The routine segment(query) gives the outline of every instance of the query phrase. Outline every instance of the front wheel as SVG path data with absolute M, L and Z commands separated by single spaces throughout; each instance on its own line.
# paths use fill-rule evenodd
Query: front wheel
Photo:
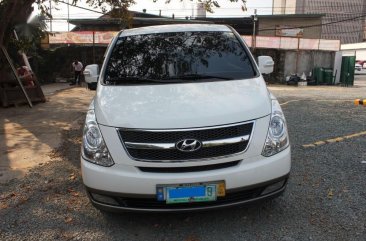
M 92 90 L 96 90 L 97 86 L 97 84 L 95 83 L 88 83 L 88 89 Z

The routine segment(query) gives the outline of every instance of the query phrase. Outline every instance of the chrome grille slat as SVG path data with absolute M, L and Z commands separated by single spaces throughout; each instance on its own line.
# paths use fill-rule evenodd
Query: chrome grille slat
M 160 150 L 171 149 L 175 149 L 175 143 L 139 143 L 129 142 L 125 142 L 125 144 L 126 148 L 130 149 L 151 149 Z
M 175 149 L 177 144 L 173 143 L 143 143 L 125 142 L 125 146 L 129 149 L 153 149 L 160 150 L 171 149 Z M 216 140 L 206 141 L 202 141 L 202 148 L 212 147 L 226 145 L 231 144 L 235 144 L 243 142 L 248 141 L 250 137 L 249 135 L 244 135 L 246 136 L 235 137 L 226 139 Z
M 117 129 L 123 144 L 130 157 L 139 161 L 166 162 L 197 161 L 204 159 L 214 159 L 238 154 L 244 152 L 248 146 L 254 127 L 254 121 L 229 125 L 203 128 L 189 129 L 159 130 L 129 129 L 122 128 Z M 202 147 L 198 150 L 193 152 L 182 152 L 176 149 L 176 143 L 185 139 L 197 139 L 202 143 Z

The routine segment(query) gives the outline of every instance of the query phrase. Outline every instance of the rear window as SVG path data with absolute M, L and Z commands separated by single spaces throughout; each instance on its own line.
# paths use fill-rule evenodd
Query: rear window
M 113 49 L 107 64 L 104 78 L 105 84 L 110 85 L 149 84 L 160 83 L 180 83 L 202 81 L 218 81 L 251 78 L 255 77 L 256 73 L 248 55 L 244 48 L 232 32 L 177 32 L 175 33 L 162 33 L 119 37 Z

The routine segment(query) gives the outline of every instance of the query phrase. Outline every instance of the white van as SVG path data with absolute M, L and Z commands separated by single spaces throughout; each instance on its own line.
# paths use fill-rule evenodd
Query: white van
M 158 211 L 186 211 L 208 209 L 245 204 L 279 196 L 285 189 L 290 172 L 291 160 L 289 141 L 285 118 L 278 102 L 267 89 L 261 73 L 273 72 L 273 60 L 269 57 L 260 57 L 258 67 L 245 43 L 233 28 L 221 25 L 196 24 L 192 25 L 172 25 L 138 28 L 121 31 L 109 46 L 100 74 L 96 95 L 88 110 L 83 135 L 81 162 L 83 181 L 93 206 L 103 210 Z

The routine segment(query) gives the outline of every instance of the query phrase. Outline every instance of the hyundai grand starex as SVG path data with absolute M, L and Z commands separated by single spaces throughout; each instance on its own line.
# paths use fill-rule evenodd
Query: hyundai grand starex
M 285 190 L 290 171 L 291 159 L 288 133 L 285 118 L 278 101 L 267 89 L 262 74 L 273 72 L 273 60 L 267 56 L 259 56 L 257 64 L 240 35 L 231 27 L 220 25 L 194 24 L 158 26 L 123 30 L 114 38 L 109 46 L 100 72 L 96 94 L 88 110 L 83 133 L 81 164 L 83 181 L 92 204 L 99 209 L 110 211 L 126 210 L 135 211 L 190 211 L 226 207 L 255 202 L 278 196 Z

